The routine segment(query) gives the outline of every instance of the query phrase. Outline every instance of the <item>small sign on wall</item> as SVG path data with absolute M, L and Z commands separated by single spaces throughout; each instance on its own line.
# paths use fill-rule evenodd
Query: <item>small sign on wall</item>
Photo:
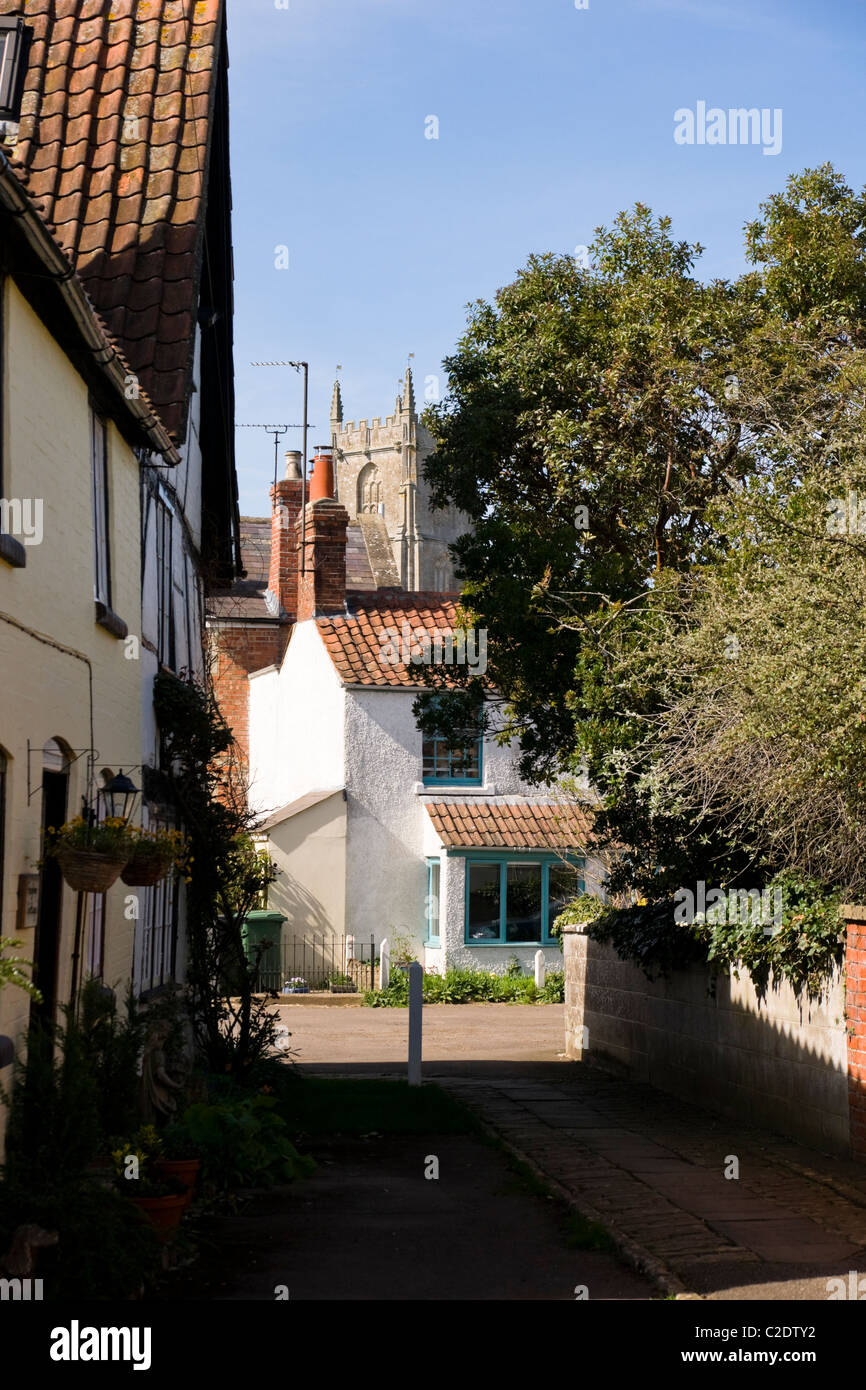
M 36 928 L 38 922 L 40 874 L 20 874 L 18 881 L 18 896 L 17 931 Z

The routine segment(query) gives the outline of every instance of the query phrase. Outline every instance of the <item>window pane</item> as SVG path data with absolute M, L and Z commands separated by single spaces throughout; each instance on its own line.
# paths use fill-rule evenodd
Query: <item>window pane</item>
M 481 740 L 476 740 L 474 744 L 468 747 L 465 751 L 465 763 L 463 775 L 468 778 L 478 778 L 480 775 L 480 752 Z
M 440 863 L 436 861 L 428 864 L 427 904 L 426 902 L 427 930 L 428 939 L 439 939 L 439 933 Z
M 549 870 L 548 907 L 548 919 L 547 930 L 550 935 L 557 917 L 574 898 L 584 892 L 584 883 L 578 867 L 560 862 L 550 863 Z
M 472 940 L 500 940 L 500 871 L 498 865 L 468 864 L 468 937 Z
M 422 774 L 424 778 L 435 776 L 435 761 L 436 753 L 435 740 L 431 739 L 424 739 L 422 745 Z
M 535 942 L 541 940 L 541 877 L 542 869 L 540 864 L 511 863 L 507 865 L 506 936 L 507 942 Z
M 92 411 L 91 416 L 92 474 L 94 545 L 95 550 L 94 597 L 98 601 L 110 606 L 108 539 L 108 505 L 107 482 L 106 428 L 102 420 Z
M 480 780 L 481 764 L 481 739 L 476 732 L 482 716 L 479 708 L 478 723 L 448 737 L 441 734 L 422 739 L 422 756 L 423 776 L 428 779 L 461 781 Z

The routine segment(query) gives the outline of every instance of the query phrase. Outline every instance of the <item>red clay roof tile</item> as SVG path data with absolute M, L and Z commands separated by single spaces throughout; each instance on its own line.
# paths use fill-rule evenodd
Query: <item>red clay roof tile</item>
M 17 143 L 5 147 L 14 171 L 44 210 L 45 221 L 62 229 L 62 239 L 94 303 L 133 360 L 142 383 L 170 432 L 181 438 L 185 430 L 200 263 L 210 118 L 223 20 L 223 0 L 22 0 L 0 0 L 0 15 L 22 15 L 34 31 Z M 175 289 L 145 303 L 124 301 L 121 289 L 131 274 L 135 283 L 151 280 L 160 288 L 168 281 Z M 136 318 L 153 303 L 158 309 L 155 325 L 148 316 L 146 333 Z
M 411 661 L 411 647 L 407 646 L 408 666 L 400 660 L 393 664 L 382 659 L 389 650 L 389 631 L 397 633 L 395 655 L 403 656 L 403 623 L 407 624 L 410 634 L 419 628 L 429 633 L 454 634 L 457 629 L 458 597 L 432 593 L 407 593 L 400 590 L 379 590 L 370 591 L 350 591 L 347 596 L 347 614 L 317 619 L 318 628 L 341 678 L 347 683 L 396 688 L 421 686 L 418 669 Z
M 591 829 L 589 817 L 582 809 L 566 803 L 552 804 L 527 800 L 509 803 L 480 800 L 469 803 L 427 802 L 425 808 L 436 831 L 447 848 L 510 848 L 578 850 L 589 854 Z

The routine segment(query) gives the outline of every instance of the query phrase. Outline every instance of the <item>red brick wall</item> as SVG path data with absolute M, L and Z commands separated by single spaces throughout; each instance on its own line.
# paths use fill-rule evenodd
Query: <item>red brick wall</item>
M 293 619 L 297 611 L 298 579 L 298 545 L 296 533 L 296 523 L 301 507 L 303 484 L 302 479 L 283 479 L 271 491 L 271 499 L 275 502 L 272 524 L 272 539 L 268 588 L 279 600 L 286 613 Z
M 848 1034 L 848 1062 L 849 1116 L 852 1157 L 866 1160 L 866 907 L 846 906 L 842 910 L 847 925 L 846 959 L 846 1022 Z
M 244 627 L 217 627 L 212 630 L 214 663 L 213 668 L 214 689 L 219 708 L 233 732 L 245 767 L 249 764 L 249 673 L 270 665 L 278 665 L 282 660 L 289 634 L 289 624 L 251 625 Z
M 323 499 L 307 505 L 305 543 L 306 559 L 305 572 L 299 576 L 298 591 L 298 622 L 303 621 L 316 615 L 342 613 L 345 607 L 346 581 L 346 539 L 349 514 L 341 504 L 331 499 Z M 298 553 L 301 547 L 302 526 L 300 517 L 297 523 Z

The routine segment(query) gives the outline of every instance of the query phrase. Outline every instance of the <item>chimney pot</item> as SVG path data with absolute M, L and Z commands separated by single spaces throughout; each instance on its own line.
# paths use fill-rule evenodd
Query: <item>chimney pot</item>
M 333 452 L 331 446 L 319 446 L 314 459 L 314 467 L 310 485 L 309 497 L 311 502 L 334 499 L 334 483 Z
M 301 451 L 295 450 L 288 450 L 285 455 L 286 464 L 285 475 L 286 479 L 294 480 L 298 480 L 302 478 L 301 467 L 301 462 L 302 456 Z

